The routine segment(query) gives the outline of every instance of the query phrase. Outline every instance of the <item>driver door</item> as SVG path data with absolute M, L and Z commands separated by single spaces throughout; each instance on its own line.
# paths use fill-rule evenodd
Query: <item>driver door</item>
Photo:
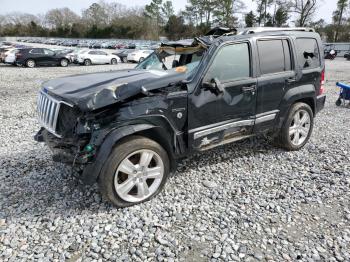
M 206 69 L 204 70 L 202 79 L 192 94 L 189 95 L 189 144 L 193 145 L 193 149 L 202 150 L 226 143 L 234 141 L 251 134 L 253 128 L 256 105 L 256 90 L 257 80 L 253 73 L 252 46 L 250 42 L 240 42 L 238 43 L 232 43 L 221 46 L 214 54 Z

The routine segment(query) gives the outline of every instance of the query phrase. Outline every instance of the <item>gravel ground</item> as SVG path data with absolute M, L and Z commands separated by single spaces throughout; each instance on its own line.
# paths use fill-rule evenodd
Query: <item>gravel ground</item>
M 350 82 L 350 62 L 340 59 L 327 62 L 327 107 L 318 115 L 312 139 L 300 152 L 287 152 L 274 148 L 263 138 L 256 138 L 217 148 L 183 161 L 174 175 L 169 179 L 164 191 L 153 200 L 130 208 L 118 210 L 101 199 L 97 186 L 89 187 L 80 184 L 76 178 L 72 177 L 70 168 L 53 162 L 48 147 L 33 141 L 32 137 L 39 128 L 35 115 L 36 94 L 42 81 L 56 77 L 80 73 L 102 71 L 131 66 L 127 64 L 115 66 L 71 66 L 67 68 L 51 67 L 30 69 L 0 65 L 0 261 L 7 261 L 179 261 L 291 261 L 350 261 L 350 148 L 350 109 L 334 106 L 337 96 L 336 81 Z

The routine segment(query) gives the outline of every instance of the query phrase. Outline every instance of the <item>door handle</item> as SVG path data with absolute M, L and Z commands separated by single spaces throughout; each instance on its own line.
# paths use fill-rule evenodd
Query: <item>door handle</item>
M 287 83 L 292 83 L 296 82 L 296 78 L 292 77 L 287 79 L 286 80 Z
M 248 86 L 245 86 L 241 88 L 242 92 L 246 92 L 244 93 L 249 92 L 255 92 L 256 90 L 256 85 L 252 85 Z

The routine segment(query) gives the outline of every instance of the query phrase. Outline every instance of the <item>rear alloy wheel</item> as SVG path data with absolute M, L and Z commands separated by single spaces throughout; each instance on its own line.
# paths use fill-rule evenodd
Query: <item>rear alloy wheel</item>
M 67 59 L 63 59 L 60 61 L 60 65 L 63 67 L 67 67 L 69 63 Z
M 134 205 L 148 200 L 160 192 L 166 182 L 169 172 L 169 160 L 167 152 L 156 142 L 147 138 L 139 136 L 131 136 L 115 147 L 110 155 L 103 168 L 100 175 L 99 180 L 100 189 L 103 196 L 115 205 L 119 207 L 125 207 Z
M 280 131 L 279 135 L 276 139 L 276 143 L 280 146 L 288 150 L 298 150 L 302 148 L 308 141 L 311 135 L 313 128 L 313 112 L 309 105 L 302 103 L 297 103 L 291 106 L 288 116 L 283 125 Z
M 311 124 L 310 116 L 308 112 L 305 110 L 301 109 L 296 112 L 295 113 L 292 121 L 289 128 L 289 134 L 291 143 L 295 146 L 299 146 L 304 143 L 304 142 L 307 138 L 309 135 Z
M 116 65 L 118 63 L 117 60 L 118 59 L 112 58 L 111 60 L 111 64 L 114 65 Z
M 26 62 L 26 66 L 30 68 L 34 68 L 36 65 L 35 61 L 32 59 L 28 59 Z
M 84 59 L 84 65 L 86 66 L 90 66 L 92 63 L 90 59 L 86 59 L 85 61 Z

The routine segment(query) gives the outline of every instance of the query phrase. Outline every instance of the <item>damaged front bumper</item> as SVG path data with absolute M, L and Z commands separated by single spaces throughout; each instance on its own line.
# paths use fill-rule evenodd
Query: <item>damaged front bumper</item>
M 59 138 L 55 136 L 48 131 L 44 128 L 41 128 L 34 137 L 34 140 L 38 142 L 43 142 L 48 145 L 53 154 L 53 161 L 72 165 L 78 167 L 84 166 L 90 162 L 94 155 L 94 148 L 88 145 L 89 138 L 83 138 L 78 140 L 73 138 Z

